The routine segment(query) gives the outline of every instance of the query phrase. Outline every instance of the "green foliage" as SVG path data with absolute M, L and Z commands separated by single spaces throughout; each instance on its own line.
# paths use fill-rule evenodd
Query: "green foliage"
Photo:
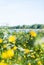
M 37 31 L 36 30 L 33 31 L 33 30 L 30 30 L 26 32 L 27 31 L 21 30 L 19 31 L 19 29 L 18 30 L 16 29 L 16 30 L 14 29 L 14 30 L 11 30 L 7 28 L 2 28 L 0 29 L 0 37 L 3 41 L 2 43 L 0 39 L 0 64 L 2 62 L 2 63 L 7 63 L 7 65 L 44 65 L 44 44 L 42 43 L 41 44 L 38 44 L 38 41 L 40 41 L 42 39 L 42 37 L 44 37 L 44 30 L 37 30 Z M 13 54 L 10 52 L 7 54 L 7 51 L 10 50 L 10 49 L 13 50 L 14 54 L 13 57 L 10 57 L 8 58 L 8 55 L 6 59 L 2 57 L 2 53 L 6 51 L 6 54 L 4 55 L 3 56 L 5 56 L 9 54 L 9 56 L 11 56 Z M 14 38 L 12 37 L 12 39 L 11 40 L 13 40 L 12 42 L 9 42 L 9 40 L 10 38 L 9 38 L 10 36 L 15 36 L 15 38 L 16 40 L 14 40 Z M 23 27 L 27 28 L 24 25 Z M 18 47 L 16 48 L 16 47 Z M 3 60 L 5 60 L 3 61 Z M 18 26 L 19 27 L 19 26 Z M 31 32 L 30 32 L 31 31 Z M 13 42 L 14 41 L 14 42 Z M 36 43 L 37 43 L 37 44 Z M 14 49 L 13 49 L 14 48 Z M 2 65 L 3 65 L 3 64 Z M 5 64 L 4 65 L 5 65 Z

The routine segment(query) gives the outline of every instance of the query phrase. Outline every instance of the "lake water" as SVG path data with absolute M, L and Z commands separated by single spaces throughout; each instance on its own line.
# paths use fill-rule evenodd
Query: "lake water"
M 36 32 L 38 31 L 42 32 L 40 31 L 44 32 L 44 29 L 9 29 L 10 32 L 15 32 L 13 31 L 19 32 L 20 31 L 27 32 L 33 30 Z

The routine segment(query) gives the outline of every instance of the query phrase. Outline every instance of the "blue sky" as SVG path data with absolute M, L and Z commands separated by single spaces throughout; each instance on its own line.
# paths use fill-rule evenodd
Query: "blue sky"
M 38 24 L 41 23 L 39 24 L 44 24 L 44 0 L 0 0 L 0 25 L 5 25 L 5 24 L 14 26 L 12 25 L 21 25 L 25 24 L 26 25 Z

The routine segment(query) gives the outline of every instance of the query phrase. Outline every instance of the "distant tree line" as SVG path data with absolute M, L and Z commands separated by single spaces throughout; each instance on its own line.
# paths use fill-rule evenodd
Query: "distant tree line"
M 44 25 L 42 24 L 35 24 L 33 25 L 21 25 L 23 26 L 18 25 L 18 26 L 9 27 L 7 28 L 14 29 L 44 29 Z
M 34 24 L 34 25 L 22 25 L 21 27 L 19 24 L 18 26 L 4 26 L 4 27 L 2 27 L 3 29 L 4 27 L 8 27 L 9 29 L 44 29 L 44 24 Z M 1 28 L 1 27 L 0 28 Z

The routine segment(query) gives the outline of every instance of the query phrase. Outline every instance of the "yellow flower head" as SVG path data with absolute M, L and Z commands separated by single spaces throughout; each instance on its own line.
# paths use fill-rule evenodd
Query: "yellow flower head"
M 24 57 L 25 58 L 26 58 L 25 54 Z
M 19 62 L 21 59 L 21 57 L 18 57 Z
M 10 36 L 8 40 L 10 41 L 8 42 L 15 42 L 16 41 L 16 37 L 14 36 Z
M 12 58 L 14 55 L 14 53 L 12 49 L 10 49 L 7 51 L 2 53 L 2 58 L 7 59 L 8 58 Z
M 5 44 L 4 43 L 3 48 L 6 48 L 8 46 Z
M 4 60 L 0 61 L 3 62 L 4 62 Z
M 16 50 L 17 48 L 17 46 L 15 46 L 14 45 L 13 50 Z
M 28 63 L 28 65 L 31 65 L 31 63 Z
M 7 51 L 7 55 L 9 59 L 10 58 L 14 56 L 14 53 L 12 49 L 10 49 Z
M 41 61 L 38 61 L 37 63 L 38 65 L 42 65 Z
M 9 65 L 6 63 L 0 62 L 0 65 Z
M 25 49 L 24 52 L 27 54 L 30 52 L 29 49 Z
M 44 48 L 44 43 L 42 43 L 41 46 L 42 47 Z
M 0 43 L 4 42 L 3 41 L 0 37 Z
M 7 59 L 7 52 L 3 52 L 2 54 L 2 58 Z
M 30 57 L 35 58 L 35 56 L 33 55 Z
M 37 34 L 33 31 L 30 31 L 30 35 L 33 37 L 36 37 Z

